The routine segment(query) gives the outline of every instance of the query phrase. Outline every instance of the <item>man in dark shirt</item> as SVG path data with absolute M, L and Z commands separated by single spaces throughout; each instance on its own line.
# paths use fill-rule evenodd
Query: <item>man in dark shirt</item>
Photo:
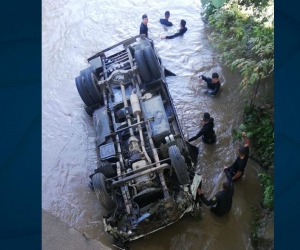
M 185 27 L 186 23 L 186 21 L 182 19 L 180 23 L 180 28 L 174 35 L 168 36 L 163 36 L 160 38 L 167 39 L 172 39 L 176 37 L 181 36 L 187 31 L 187 28 Z
M 232 198 L 234 194 L 234 188 L 233 183 L 229 181 L 225 181 L 222 185 L 222 190 L 220 191 L 209 200 L 206 199 L 200 188 L 198 188 L 197 192 L 200 198 L 205 205 L 210 206 L 211 206 L 210 210 L 216 214 L 216 215 L 221 216 L 230 211 L 230 210 L 232 206 Z
M 207 86 L 208 90 L 206 93 L 210 95 L 216 95 L 218 92 L 220 88 L 219 75 L 217 73 L 213 73 L 212 76 L 212 78 L 206 77 L 204 75 L 200 75 L 199 78 L 199 83 L 201 83 L 203 79 L 204 80 L 207 82 Z
M 148 21 L 148 18 L 146 14 L 143 14 L 142 16 L 142 20 L 143 20 L 140 26 L 140 34 L 146 36 L 144 37 L 148 37 L 148 29 L 147 25 Z
M 166 11 L 165 14 L 165 18 L 164 19 L 162 18 L 161 17 L 160 22 L 162 25 L 169 26 L 169 27 L 172 26 L 172 22 L 169 22 L 168 20 L 170 16 L 170 12 L 168 11 Z
M 232 179 L 232 181 L 234 181 L 240 178 L 243 174 L 248 160 L 249 154 L 249 138 L 248 138 L 246 133 L 244 132 L 242 132 L 242 136 L 244 137 L 244 146 L 240 145 L 238 148 L 238 156 L 234 163 L 230 166 L 224 166 L 224 170 L 226 175 L 229 180 Z
M 201 136 L 204 143 L 206 143 L 210 144 L 215 143 L 216 139 L 216 137 L 214 129 L 214 120 L 210 115 L 209 113 L 205 112 L 203 117 L 202 121 L 204 124 L 201 130 L 193 137 L 188 140 L 188 142 L 194 141 L 195 140 Z

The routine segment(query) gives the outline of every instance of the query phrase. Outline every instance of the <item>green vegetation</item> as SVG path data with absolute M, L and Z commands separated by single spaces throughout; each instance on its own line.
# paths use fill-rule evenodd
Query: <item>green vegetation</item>
M 260 173 L 259 175 L 261 178 L 261 183 L 264 188 L 264 196 L 263 205 L 267 208 L 271 210 L 275 209 L 274 208 L 274 178 L 272 173 L 270 174 L 264 173 Z
M 234 139 L 241 139 L 241 132 L 243 131 L 247 132 L 248 137 L 252 139 L 251 141 L 254 153 L 253 151 L 254 158 L 258 159 L 260 165 L 267 169 L 273 165 L 274 147 L 274 130 L 272 122 L 272 113 L 268 110 L 263 109 L 255 107 L 255 106 L 251 108 L 249 104 L 245 104 L 243 110 L 244 108 L 244 123 L 240 125 L 238 129 L 233 131 L 233 135 Z
M 270 1 L 271 0 L 239 0 L 234 2 L 241 6 L 251 7 L 252 6 L 256 8 L 264 8 L 268 6 Z M 225 0 L 201 0 L 202 6 L 206 5 L 206 4 L 210 3 L 216 7 L 217 8 L 221 7 L 224 3 L 230 3 L 233 1 Z
M 206 4 L 210 3 L 217 8 L 221 7 L 226 1 L 227 0 L 201 0 L 202 6 L 206 5 Z
M 259 242 L 258 241 L 258 235 L 259 225 L 258 227 L 259 215 L 257 210 L 258 209 L 252 206 L 250 206 L 250 208 L 252 211 L 254 215 L 254 220 L 252 222 L 252 238 L 255 243 Z

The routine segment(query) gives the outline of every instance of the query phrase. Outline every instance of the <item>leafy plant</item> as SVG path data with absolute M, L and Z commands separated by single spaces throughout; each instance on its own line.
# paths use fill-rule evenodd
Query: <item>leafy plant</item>
M 251 6 L 264 8 L 268 6 L 270 4 L 270 0 L 239 0 L 237 1 L 239 5 L 245 6 L 247 7 Z
M 201 14 L 204 20 L 207 22 L 209 18 L 209 16 L 213 14 L 213 13 L 216 9 L 214 5 L 213 6 L 211 2 L 209 2 L 204 6 L 203 7 L 203 8 L 201 12 Z
M 258 227 L 259 221 L 259 216 L 256 208 L 251 205 L 250 208 L 251 210 L 254 214 L 254 220 L 252 222 L 252 238 L 256 244 L 258 241 L 258 233 L 259 225 Z
M 273 164 L 274 148 L 274 130 L 273 126 L 271 122 L 271 113 L 267 110 L 260 110 L 255 107 L 251 109 L 249 105 L 245 105 L 244 112 L 244 123 L 246 124 L 247 128 L 246 132 L 252 132 L 252 143 L 256 153 L 261 157 L 262 161 L 262 165 L 265 167 L 271 166 Z
M 242 6 L 248 7 L 252 6 L 257 7 L 264 8 L 268 6 L 270 2 L 270 0 L 237 0 L 236 3 Z M 203 6 L 208 3 L 211 2 L 217 8 L 221 7 L 225 2 L 228 2 L 228 0 L 201 0 L 201 2 Z
M 263 197 L 264 195 L 263 204 L 264 206 L 269 209 L 272 210 L 274 209 L 274 180 L 273 175 L 265 173 L 259 173 L 259 175 L 261 178 L 261 184 L 264 188 L 264 190 Z

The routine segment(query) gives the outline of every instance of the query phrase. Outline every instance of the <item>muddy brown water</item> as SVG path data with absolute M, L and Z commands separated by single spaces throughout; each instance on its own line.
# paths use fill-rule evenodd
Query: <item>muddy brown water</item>
M 42 208 L 79 230 L 88 234 L 111 247 L 112 238 L 104 232 L 102 217 L 104 212 L 93 192 L 88 188 L 89 177 L 97 163 L 97 153 L 94 141 L 95 135 L 91 119 L 84 111 L 83 104 L 76 89 L 74 79 L 80 71 L 88 66 L 86 59 L 95 53 L 130 37 L 138 34 L 142 14 L 147 13 L 149 18 L 149 37 L 153 39 L 164 66 L 178 75 L 167 78 L 169 86 L 185 136 L 189 138 L 196 134 L 200 128 L 200 120 L 204 112 L 208 111 L 215 120 L 215 128 L 218 139 L 216 145 L 205 145 L 198 139 L 192 143 L 200 148 L 199 167 L 204 176 L 203 191 L 209 197 L 220 189 L 222 181 L 226 179 L 221 167 L 225 164 L 230 164 L 236 157 L 236 149 L 237 143 L 232 140 L 231 131 L 239 125 L 242 120 L 242 107 L 245 94 L 241 94 L 238 85 L 240 78 L 218 63 L 216 59 L 217 54 L 212 48 L 207 38 L 208 34 L 200 15 L 201 2 L 197 0 L 174 1 L 138 1 L 96 0 L 84 1 L 69 0 L 57 1 L 43 0 L 42 13 L 42 140 Z M 203 204 L 201 220 L 196 220 L 188 214 L 174 224 L 142 239 L 129 243 L 131 249 L 159 250 L 168 249 L 234 249 L 255 249 L 251 239 L 251 223 L 254 217 L 250 206 L 258 206 L 262 196 L 262 192 L 257 175 L 259 168 L 250 158 L 243 179 L 236 183 L 232 211 L 219 219 Z M 209 97 L 203 94 L 204 86 L 200 86 L 196 79 L 200 73 L 209 76 L 216 71 L 220 74 L 221 89 L 218 97 Z M 188 31 L 183 37 L 170 40 L 160 39 L 162 35 L 176 33 L 181 19 L 186 19 Z M 170 20 L 175 25 L 167 30 L 158 21 L 167 9 L 171 12 Z

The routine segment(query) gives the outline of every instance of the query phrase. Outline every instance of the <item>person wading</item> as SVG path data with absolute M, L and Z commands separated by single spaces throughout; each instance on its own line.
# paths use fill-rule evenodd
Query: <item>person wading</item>
M 169 27 L 172 26 L 172 22 L 168 21 L 168 20 L 170 16 L 170 12 L 168 11 L 166 11 L 165 14 L 165 18 L 161 18 L 160 21 L 161 24 Z
M 148 37 L 148 25 L 147 27 L 148 22 L 148 18 L 146 14 L 143 14 L 142 17 L 142 22 L 140 26 L 140 35 L 145 35 L 143 36 Z
M 181 36 L 187 31 L 187 30 L 186 26 L 185 28 L 186 22 L 185 20 L 181 20 L 180 25 L 180 29 L 173 35 L 169 36 L 165 36 L 165 35 L 160 38 L 165 39 L 172 39 L 176 37 Z
M 204 124 L 201 130 L 193 137 L 187 140 L 189 142 L 191 142 L 195 140 L 200 137 L 202 138 L 203 142 L 208 144 L 212 144 L 216 142 L 216 137 L 214 129 L 214 120 L 210 115 L 209 113 L 205 112 L 203 116 L 202 123 Z
M 204 80 L 206 81 L 208 90 L 207 89 L 206 94 L 211 95 L 216 95 L 218 92 L 220 88 L 219 75 L 217 73 L 213 73 L 212 76 L 212 78 L 206 77 L 204 75 L 200 75 L 199 78 L 199 83 L 202 83 L 202 80 Z
M 208 201 L 205 197 L 201 189 L 199 188 L 197 189 L 197 193 L 204 204 L 208 206 L 211 206 L 210 210 L 216 214 L 216 215 L 221 216 L 230 211 L 230 210 L 232 206 L 232 198 L 234 194 L 234 187 L 232 182 L 228 181 L 224 181 L 222 185 L 222 190 L 220 191 L 210 199 Z
M 240 145 L 237 150 L 238 152 L 238 156 L 233 164 L 228 167 L 229 166 L 225 166 L 223 167 L 226 175 L 229 180 L 232 179 L 232 181 L 234 181 L 240 178 L 244 173 L 245 167 L 246 167 L 249 155 L 249 139 L 247 136 L 246 132 L 242 132 L 242 135 L 244 139 L 244 146 Z

